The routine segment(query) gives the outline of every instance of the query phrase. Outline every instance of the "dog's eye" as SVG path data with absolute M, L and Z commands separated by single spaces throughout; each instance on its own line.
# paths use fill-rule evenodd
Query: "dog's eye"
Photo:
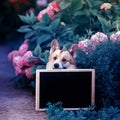
M 56 56 L 52 58 L 55 60 L 58 58 Z
M 64 58 L 61 60 L 64 62 L 68 61 Z

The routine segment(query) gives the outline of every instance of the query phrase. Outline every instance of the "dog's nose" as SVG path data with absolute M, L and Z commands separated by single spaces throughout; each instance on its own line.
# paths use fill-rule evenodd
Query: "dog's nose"
M 57 63 L 55 63 L 54 66 L 54 68 L 59 68 L 59 64 Z

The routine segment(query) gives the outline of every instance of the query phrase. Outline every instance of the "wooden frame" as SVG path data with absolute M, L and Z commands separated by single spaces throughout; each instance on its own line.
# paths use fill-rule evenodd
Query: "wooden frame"
M 91 80 L 90 85 L 90 89 L 91 87 L 90 91 L 87 92 L 90 92 L 90 105 L 95 105 L 95 70 L 93 69 L 63 69 L 53 70 L 49 70 L 43 69 L 45 70 L 40 69 L 38 70 L 36 70 L 36 102 L 35 107 L 36 111 L 43 111 L 46 109 L 40 106 L 42 105 L 41 101 L 40 97 L 41 99 L 43 95 L 41 95 L 45 93 L 40 94 L 42 93 L 40 92 L 45 90 L 40 90 L 40 85 L 42 85 L 41 78 L 42 80 L 41 75 L 44 73 L 46 73 L 45 77 L 46 76 L 47 78 L 48 73 L 50 74 L 55 73 L 51 76 L 55 77 L 53 76 L 57 73 L 59 73 L 65 75 L 62 73 L 71 73 L 68 75 L 72 75 L 72 73 L 79 73 L 79 75 L 84 73 L 85 75 L 86 73 L 85 77 L 87 74 L 88 73 L 92 74 L 91 75 L 91 77 L 89 79 Z M 66 107 L 63 109 L 68 110 L 78 110 L 80 107 L 74 107 L 76 108 L 72 107 Z M 50 78 L 48 75 L 48 79 Z M 84 107 L 82 107 L 82 108 L 86 108 Z M 52 101 L 47 101 L 50 102 Z

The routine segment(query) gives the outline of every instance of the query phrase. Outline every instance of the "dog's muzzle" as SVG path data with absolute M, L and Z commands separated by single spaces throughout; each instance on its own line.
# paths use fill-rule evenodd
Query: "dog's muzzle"
M 55 63 L 54 66 L 55 69 L 58 69 L 59 68 L 59 64 L 57 63 Z
M 66 67 L 64 67 L 58 63 L 55 63 L 54 65 L 54 69 L 66 69 Z

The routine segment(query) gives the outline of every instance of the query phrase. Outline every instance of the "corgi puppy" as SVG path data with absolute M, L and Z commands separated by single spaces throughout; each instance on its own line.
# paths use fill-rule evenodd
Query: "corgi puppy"
M 77 44 L 73 44 L 68 50 L 64 51 L 63 52 L 60 48 L 60 46 L 57 40 L 53 40 L 51 43 L 50 53 L 47 65 L 46 64 L 46 69 L 76 69 L 76 67 L 75 60 L 78 48 Z

